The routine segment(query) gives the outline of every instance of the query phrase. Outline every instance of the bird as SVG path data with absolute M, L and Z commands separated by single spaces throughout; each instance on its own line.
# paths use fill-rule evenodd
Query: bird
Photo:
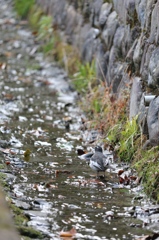
M 80 159 L 86 161 L 88 164 L 90 161 L 91 156 L 92 157 L 94 153 L 92 152 L 88 152 L 79 156 Z
M 91 158 L 90 157 L 89 165 L 91 169 L 97 172 L 97 176 L 96 176 L 98 179 L 98 173 L 102 171 L 103 173 L 104 171 L 104 179 L 105 177 L 105 171 L 107 168 L 109 163 L 107 158 L 106 157 L 103 153 L 102 147 L 100 146 L 96 146 L 95 149 L 95 151 Z

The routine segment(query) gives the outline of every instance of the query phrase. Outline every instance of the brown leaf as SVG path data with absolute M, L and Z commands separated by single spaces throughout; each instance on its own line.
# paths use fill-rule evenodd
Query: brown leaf
M 138 178 L 135 176 L 130 176 L 130 179 L 134 181 Z
M 125 181 L 124 184 L 127 185 L 130 183 L 130 180 L 126 174 L 124 180 Z
M 6 63 L 2 62 L 0 62 L 0 67 L 2 70 L 6 69 L 7 65 Z
M 135 240 L 153 240 L 158 239 L 159 235 L 158 233 L 154 233 L 154 234 L 150 236 L 151 235 L 147 235 L 137 239 Z
M 119 170 L 118 172 L 118 176 L 119 176 L 125 171 L 123 170 Z
M 6 52 L 4 53 L 6 57 L 10 57 L 14 54 L 11 52 Z
M 125 180 L 121 177 L 119 179 L 119 183 L 122 184 L 123 184 Z
M 5 161 L 6 165 L 10 165 L 10 161 L 6 161 L 6 163 Z
M 67 232 L 61 231 L 60 233 L 60 237 L 72 237 L 76 234 L 76 230 L 77 229 L 73 228 L 69 231 L 65 231 Z
M 10 149 L 6 149 L 0 148 L 0 151 L 6 154 L 9 154 L 10 153 Z

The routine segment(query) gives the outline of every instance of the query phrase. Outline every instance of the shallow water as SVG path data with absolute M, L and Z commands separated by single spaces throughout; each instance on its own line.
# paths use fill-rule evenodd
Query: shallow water
M 26 213 L 30 218 L 29 225 L 39 229 L 47 235 L 46 239 L 61 239 L 60 234 L 61 230 L 68 231 L 74 227 L 76 231 L 75 239 L 136 239 L 140 236 L 149 234 L 150 232 L 142 227 L 147 218 L 140 220 L 135 215 L 135 209 L 140 208 L 142 203 L 138 200 L 132 200 L 136 194 L 131 187 L 121 185 L 117 176 L 117 170 L 121 166 L 117 166 L 116 170 L 106 171 L 106 180 L 96 180 L 95 175 L 86 163 L 78 158 L 77 152 L 77 148 L 87 144 L 81 140 L 81 133 L 79 129 L 81 122 L 81 112 L 77 107 L 75 100 L 76 93 L 71 91 L 66 73 L 48 60 L 40 53 L 37 50 L 39 46 L 36 39 L 29 30 L 25 22 L 18 22 L 15 18 L 14 13 L 10 11 L 10 1 L 1 1 L 1 9 L 0 16 L 2 24 L 0 25 L 1 31 L 1 42 L 0 46 L 1 58 L 1 68 L 0 85 L 1 95 L 0 114 L 1 118 L 0 122 L 1 148 L 1 160 L 7 164 L 7 171 L 8 181 L 11 186 L 11 190 L 10 195 L 17 206 L 23 208 Z M 28 148 L 31 152 L 30 157 L 24 159 L 24 153 Z

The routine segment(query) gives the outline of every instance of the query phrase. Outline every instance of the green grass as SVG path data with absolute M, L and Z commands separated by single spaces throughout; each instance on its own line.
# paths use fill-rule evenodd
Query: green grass
M 25 18 L 27 17 L 30 10 L 33 6 L 35 4 L 35 0 L 15 0 L 14 3 L 15 9 L 19 16 L 24 19 Z
M 133 163 L 133 166 L 137 171 L 142 179 L 142 183 L 144 187 L 145 192 L 153 199 L 157 200 L 158 203 L 159 201 L 159 147 L 157 146 L 147 150 L 138 149 L 135 155 Z
M 73 77 L 73 83 L 75 87 L 78 92 L 84 94 L 82 93 L 87 93 L 89 89 L 90 84 L 96 79 L 95 63 L 93 60 L 91 64 L 89 63 L 82 64 L 81 62 L 79 65 L 78 72 L 75 73 Z M 98 108 L 97 104 L 98 103 L 94 102 L 94 106 L 95 104 L 97 109 Z

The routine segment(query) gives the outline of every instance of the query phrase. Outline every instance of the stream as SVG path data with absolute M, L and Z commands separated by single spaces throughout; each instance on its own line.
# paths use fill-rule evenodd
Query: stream
M 29 29 L 27 22 L 17 20 L 16 15 L 13 10 L 11 0 L 0 0 L 1 7 L 0 12 L 0 86 L 1 93 L 0 104 L 0 156 L 1 162 L 6 164 L 5 174 L 11 189 L 8 193 L 15 205 L 23 209 L 25 213 L 29 218 L 29 225 L 45 234 L 45 239 L 92 239 L 98 240 L 147 239 L 143 236 L 149 236 L 159 231 L 158 223 L 159 219 L 159 206 L 150 202 L 142 192 L 142 187 L 134 183 L 128 185 L 120 183 L 118 173 L 121 168 L 131 172 L 128 166 L 113 161 L 113 156 L 110 152 L 112 168 L 107 168 L 105 180 L 95 178 L 95 174 L 85 161 L 81 160 L 77 153 L 77 149 L 93 149 L 94 145 L 88 140 L 90 133 L 81 131 L 81 119 L 83 114 L 76 104 L 77 93 L 72 90 L 66 72 L 47 58 L 39 50 L 41 45 Z M 60 231 L 69 232 L 72 228 L 75 233 L 73 237 L 60 236 Z

